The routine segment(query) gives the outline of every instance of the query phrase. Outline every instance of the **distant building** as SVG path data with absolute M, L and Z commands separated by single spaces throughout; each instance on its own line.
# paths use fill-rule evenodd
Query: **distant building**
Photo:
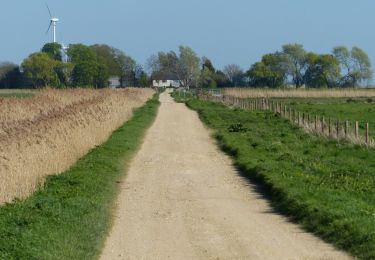
M 179 88 L 181 85 L 179 81 L 180 80 L 175 80 L 167 79 L 165 80 L 153 80 L 153 87 L 168 87 Z
M 177 88 L 181 87 L 181 84 L 177 77 L 178 76 L 176 76 L 172 74 L 167 74 L 163 75 L 158 75 L 154 76 L 153 83 L 153 87 L 166 88 L 170 87 Z
M 121 84 L 120 77 L 116 76 L 113 76 L 109 78 L 109 88 L 117 88 L 121 87 Z

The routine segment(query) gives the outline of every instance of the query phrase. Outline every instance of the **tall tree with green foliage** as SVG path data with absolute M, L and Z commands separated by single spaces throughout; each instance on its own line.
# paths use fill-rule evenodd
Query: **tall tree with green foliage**
M 213 65 L 211 61 L 211 60 L 206 57 L 203 57 L 202 60 L 202 66 L 200 80 L 200 85 L 204 88 L 215 88 L 217 87 L 216 76 L 216 70 Z
M 188 88 L 199 85 L 198 84 L 198 83 L 200 75 L 200 60 L 196 53 L 190 47 L 186 46 L 180 46 L 179 49 L 179 61 L 177 65 L 177 74 L 179 78 L 179 80 L 183 87 Z
M 121 76 L 121 69 L 120 65 L 118 61 L 118 56 L 121 52 L 120 50 L 116 49 L 115 48 L 108 45 L 102 44 L 96 44 L 89 47 L 94 50 L 97 56 L 98 60 L 99 63 L 104 64 L 108 67 L 108 73 L 112 76 Z
M 152 83 L 150 78 L 143 70 L 139 78 L 139 87 L 150 87 Z
M 61 62 L 62 60 L 62 46 L 58 43 L 46 43 L 41 50 L 41 52 L 47 53 L 51 59 L 53 59 Z
M 333 49 L 333 54 L 339 61 L 341 65 L 341 69 L 342 75 L 340 82 L 341 86 L 346 87 L 356 87 L 365 82 L 371 80 L 372 74 L 371 62 L 367 54 L 361 49 L 357 47 L 353 47 L 350 52 L 350 50 L 344 46 L 338 46 Z
M 31 54 L 27 59 L 23 61 L 22 65 L 25 75 L 35 88 L 51 86 L 55 86 L 59 85 L 59 81 L 58 76 L 56 72 L 56 68 L 59 64 L 59 62 L 51 58 L 47 53 L 41 52 Z
M 136 62 L 133 58 L 125 54 L 123 51 L 117 50 L 116 53 L 116 63 L 118 64 L 120 73 L 120 81 L 122 86 L 134 86 L 135 82 L 135 78 Z
M 305 73 L 304 77 L 304 81 L 307 87 L 319 88 L 321 87 L 330 88 L 338 86 L 339 81 L 340 77 L 340 63 L 338 59 L 332 55 L 320 55 L 313 53 L 309 53 L 307 56 L 307 61 L 308 67 Z
M 279 52 L 275 52 L 277 53 L 267 54 L 262 57 L 262 61 L 254 64 L 247 73 L 249 77 L 250 82 L 250 86 L 259 87 L 263 87 L 267 86 L 273 88 L 279 87 L 283 85 L 285 81 L 286 77 L 286 69 L 284 65 L 285 63 L 285 55 Z
M 285 56 L 285 66 L 287 73 L 292 79 L 293 82 L 297 88 L 301 87 L 304 83 L 304 74 L 307 68 L 307 64 L 306 59 L 307 52 L 304 49 L 303 45 L 299 44 L 287 44 L 282 46 L 282 51 Z
M 96 51 L 88 46 L 81 44 L 70 45 L 68 52 L 69 60 L 74 64 L 74 68 L 72 72 L 72 82 L 73 86 L 82 87 L 93 87 L 100 88 L 108 86 L 109 70 L 107 64 L 102 60 L 98 58 Z

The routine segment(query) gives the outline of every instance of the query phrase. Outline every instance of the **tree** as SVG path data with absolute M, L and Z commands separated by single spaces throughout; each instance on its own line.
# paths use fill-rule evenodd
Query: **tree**
M 267 54 L 262 57 L 262 61 L 254 64 L 250 69 L 248 73 L 250 80 L 250 85 L 256 87 L 267 86 L 273 88 L 279 87 L 283 85 L 285 81 L 287 71 L 285 65 L 285 61 L 286 59 L 284 54 L 279 52 Z
M 232 87 L 235 86 L 239 86 L 243 84 L 244 74 L 243 70 L 241 69 L 239 65 L 235 64 L 229 64 L 224 67 L 224 71 L 223 71 L 227 79 Z
M 12 88 L 21 87 L 22 83 L 22 74 L 20 70 L 19 66 L 9 62 L 2 62 L 4 63 L 0 63 L 0 88 Z
M 283 46 L 282 45 L 283 53 L 285 56 L 285 66 L 287 73 L 292 79 L 293 83 L 295 84 L 297 88 L 301 87 L 304 83 L 303 78 L 304 80 L 304 74 L 307 68 L 306 57 L 306 52 L 301 44 L 287 44 Z
M 118 56 L 122 53 L 120 50 L 116 49 L 113 47 L 103 44 L 96 44 L 89 47 L 94 50 L 98 58 L 98 62 L 102 64 L 105 64 L 108 68 L 108 73 L 112 76 L 121 76 L 121 69 L 120 65 L 118 61 Z
M 230 83 L 227 79 L 225 75 L 221 70 L 217 70 L 215 74 L 215 79 L 217 86 L 218 87 L 222 87 L 220 88 L 227 87 L 231 84 Z
M 217 87 L 216 76 L 216 70 L 209 59 L 205 57 L 203 57 L 202 60 L 202 66 L 200 80 L 200 85 L 205 88 L 215 88 Z
M 134 59 L 127 55 L 123 52 L 117 49 L 116 54 L 116 61 L 120 69 L 120 78 L 121 86 L 134 86 L 135 82 L 135 75 L 136 63 Z
M 151 85 L 151 81 L 148 75 L 143 71 L 142 72 L 139 78 L 139 87 L 149 87 Z
M 89 47 L 85 45 L 81 44 L 72 44 L 71 46 L 70 44 L 68 51 L 68 55 L 70 62 L 74 63 L 75 64 L 85 61 L 88 62 L 97 62 L 97 56 L 95 51 Z
M 90 61 L 83 61 L 76 64 L 75 65 L 72 73 L 72 77 L 73 85 L 77 87 L 92 87 L 96 84 L 96 79 L 98 64 L 94 62 Z
M 59 62 L 55 68 L 55 72 L 56 72 L 60 83 L 60 87 L 66 87 L 70 85 L 71 85 L 71 81 L 74 68 L 74 64 L 69 62 Z
M 41 51 L 42 52 L 47 53 L 51 59 L 53 59 L 57 61 L 62 61 L 62 53 L 61 55 L 62 50 L 62 46 L 58 43 L 48 43 L 44 45 Z
M 307 56 L 307 61 L 308 67 L 304 77 L 304 81 L 308 87 L 320 88 L 321 87 L 327 87 L 329 88 L 336 87 L 340 78 L 340 63 L 338 59 L 332 55 L 320 55 L 313 53 L 308 53 Z
M 109 76 L 109 71 L 108 66 L 104 63 L 98 63 L 96 67 L 96 69 L 94 79 L 94 86 L 97 88 L 103 88 L 108 87 L 108 83 L 110 75 Z
M 344 87 L 356 87 L 362 83 L 371 79 L 372 75 L 371 63 L 369 58 L 367 54 L 361 49 L 357 47 L 353 47 L 350 52 L 346 47 L 342 46 L 338 46 L 333 49 L 333 54 L 339 61 L 341 66 L 341 70 L 342 76 L 341 75 L 340 85 Z
M 56 73 L 55 69 L 59 62 L 50 58 L 48 54 L 43 52 L 39 52 L 32 54 L 26 59 L 22 62 L 22 67 L 26 76 L 30 81 L 34 87 L 45 87 L 50 85 L 53 86 L 57 86 L 59 83 L 58 77 Z
M 163 52 L 159 52 L 157 55 L 153 55 L 149 58 L 147 62 L 147 66 L 149 69 L 151 73 L 151 77 L 153 78 L 160 79 L 178 79 L 177 72 L 177 71 L 179 64 L 179 58 L 175 52 L 171 51 L 167 53 Z
M 177 74 L 181 83 L 183 87 L 188 88 L 192 86 L 197 86 L 200 74 L 200 60 L 197 55 L 190 47 L 186 46 L 180 46 L 179 49 L 179 61 L 177 64 Z
M 248 74 L 250 81 L 250 85 L 255 87 L 259 87 L 266 86 L 274 88 L 279 87 L 283 85 L 285 81 L 287 72 L 285 66 L 285 55 L 279 52 L 271 54 L 267 54 L 262 57 L 262 61 L 256 63 L 252 66 L 248 72 Z
M 151 56 L 147 61 L 147 65 L 151 72 L 152 78 L 160 78 L 177 79 L 183 87 L 187 88 L 198 85 L 200 74 L 200 60 L 194 51 L 190 47 L 184 46 L 179 46 L 179 55 L 172 51 L 168 52 L 169 53 L 160 52 L 156 55 Z
M 107 65 L 103 58 L 98 58 L 96 51 L 88 46 L 81 44 L 75 44 L 70 46 L 68 52 L 69 60 L 74 64 L 74 68 L 72 72 L 72 80 L 73 86 L 84 87 L 95 87 L 100 88 L 108 86 L 109 70 Z

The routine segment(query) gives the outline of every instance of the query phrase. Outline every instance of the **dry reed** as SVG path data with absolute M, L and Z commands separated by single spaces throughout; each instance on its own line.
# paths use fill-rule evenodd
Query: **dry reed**
M 154 92 L 150 89 L 100 90 L 90 90 L 77 89 L 64 91 L 52 90 L 40 91 L 36 96 L 27 99 L 7 98 L 0 98 L 0 203 L 10 202 L 16 198 L 25 198 L 37 189 L 44 182 L 44 178 L 48 175 L 60 173 L 67 169 L 90 150 L 105 141 L 113 131 L 119 127 L 131 117 L 133 109 L 142 106 Z
M 375 97 L 375 89 L 311 89 L 266 89 L 244 88 L 228 88 L 224 90 L 224 95 L 242 98 L 348 98 L 371 97 Z

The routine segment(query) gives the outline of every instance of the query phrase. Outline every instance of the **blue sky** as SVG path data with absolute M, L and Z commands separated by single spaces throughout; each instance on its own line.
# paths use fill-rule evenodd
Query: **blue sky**
M 49 4 L 53 14 L 61 20 L 58 25 L 58 41 L 66 43 L 82 43 L 86 44 L 105 43 L 123 50 L 137 60 L 140 64 L 144 64 L 149 56 L 160 51 L 177 50 L 178 45 L 189 45 L 201 56 L 208 56 L 217 68 L 221 68 L 230 63 L 236 63 L 246 70 L 253 63 L 260 59 L 263 54 L 279 50 L 282 44 L 298 42 L 303 44 L 307 50 L 322 53 L 329 53 L 335 45 L 358 46 L 364 49 L 370 56 L 371 60 L 375 63 L 375 1 L 371 0 L 203 0 L 105 0 L 100 1 L 78 0 L 1 0 L 0 5 L 0 61 L 10 61 L 19 63 L 31 53 L 39 50 L 43 44 L 52 40 L 52 34 L 45 35 L 50 17 L 44 3 Z

